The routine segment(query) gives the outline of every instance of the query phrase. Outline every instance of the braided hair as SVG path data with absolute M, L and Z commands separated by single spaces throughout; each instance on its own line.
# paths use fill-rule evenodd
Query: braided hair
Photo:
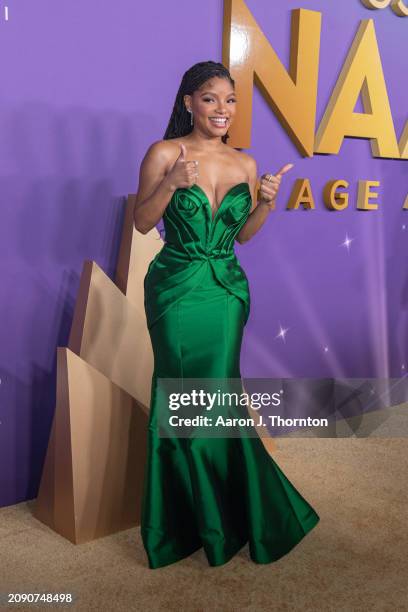
M 223 64 L 212 61 L 198 62 L 190 68 L 184 73 L 175 101 L 173 109 L 164 137 L 164 140 L 184 136 L 192 132 L 193 128 L 189 114 L 184 103 L 184 95 L 191 95 L 204 83 L 211 78 L 216 77 L 228 79 L 233 87 L 236 85 L 228 70 Z M 229 137 L 228 133 L 222 136 L 222 140 L 225 144 Z

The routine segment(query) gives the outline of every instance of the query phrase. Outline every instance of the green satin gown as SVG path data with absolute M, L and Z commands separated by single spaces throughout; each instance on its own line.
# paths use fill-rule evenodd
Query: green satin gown
M 251 196 L 248 183 L 238 183 L 228 191 L 214 215 L 205 192 L 196 184 L 175 191 L 164 213 L 165 245 L 151 262 L 144 280 L 146 317 L 154 354 L 154 364 L 148 433 L 148 449 L 141 509 L 141 535 L 150 568 L 158 568 L 185 558 L 203 546 L 209 566 L 223 565 L 248 542 L 251 559 L 257 563 L 270 563 L 288 553 L 319 521 L 319 516 L 289 481 L 267 451 L 259 437 L 213 438 L 164 438 L 158 436 L 157 421 L 158 403 L 157 378 L 195 378 L 240 377 L 240 353 L 243 331 L 250 312 L 250 296 L 247 278 L 234 252 L 234 240 L 249 215 Z

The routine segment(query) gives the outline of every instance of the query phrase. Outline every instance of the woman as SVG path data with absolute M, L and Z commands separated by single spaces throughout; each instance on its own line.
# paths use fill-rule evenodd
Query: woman
M 290 169 L 291 164 L 284 166 L 276 176 L 264 175 L 260 182 L 260 201 L 256 199 L 257 167 L 253 157 L 227 146 L 228 129 L 234 119 L 236 104 L 233 79 L 222 64 L 209 61 L 195 64 L 184 74 L 164 138 L 151 146 L 143 159 L 134 213 L 135 227 L 143 233 L 151 231 L 163 215 L 166 243 L 150 264 L 144 282 L 146 316 L 154 354 L 154 365 L 148 435 L 148 449 L 142 505 L 141 534 L 150 568 L 158 568 L 184 558 L 203 546 L 209 565 L 223 565 L 248 542 L 251 559 L 259 564 L 275 561 L 292 549 L 319 520 L 319 516 L 288 480 L 268 453 L 259 437 L 216 438 L 158 437 L 159 396 L 158 378 L 240 378 L 240 353 L 243 330 L 249 316 L 250 298 L 247 279 L 233 251 L 234 240 L 244 244 L 260 229 L 274 205 L 282 175 Z

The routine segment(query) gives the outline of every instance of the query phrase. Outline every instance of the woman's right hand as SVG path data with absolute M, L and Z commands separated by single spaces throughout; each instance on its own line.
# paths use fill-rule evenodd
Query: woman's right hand
M 198 161 L 186 161 L 186 148 L 184 144 L 180 143 L 181 150 L 178 157 L 171 168 L 166 175 L 164 179 L 174 191 L 179 188 L 187 188 L 192 186 L 196 181 L 198 174 Z

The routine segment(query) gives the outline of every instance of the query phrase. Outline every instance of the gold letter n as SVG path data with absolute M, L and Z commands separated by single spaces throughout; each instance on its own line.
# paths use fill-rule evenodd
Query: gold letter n
M 303 9 L 292 10 L 290 64 L 288 73 L 243 0 L 224 0 L 223 64 L 228 67 L 235 82 L 238 102 L 237 115 L 229 131 L 230 138 L 228 143 L 237 148 L 250 148 L 251 134 L 253 84 L 255 83 L 300 152 L 306 156 L 313 156 L 319 61 L 321 18 L 321 13 Z

